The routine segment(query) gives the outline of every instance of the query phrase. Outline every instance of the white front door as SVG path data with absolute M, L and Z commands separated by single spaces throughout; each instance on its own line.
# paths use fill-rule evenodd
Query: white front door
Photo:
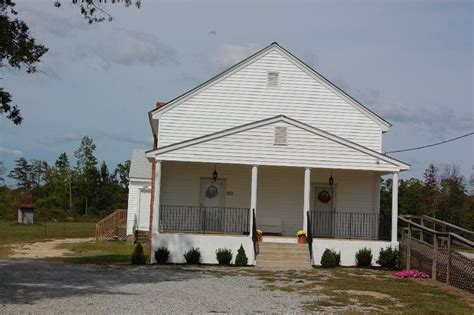
M 334 188 L 327 185 L 318 185 L 314 187 L 314 191 L 313 208 L 316 212 L 314 218 L 313 226 L 315 227 L 315 231 L 312 233 L 317 236 L 323 236 L 330 237 L 334 236 Z
M 223 180 L 201 179 L 201 191 L 200 204 L 202 208 L 202 223 L 204 231 L 215 232 L 223 232 L 225 229 L 224 225 L 225 219 L 225 181 Z
M 149 219 L 151 194 L 150 190 L 140 190 L 139 199 L 138 223 L 138 229 L 141 230 L 148 230 L 149 226 Z

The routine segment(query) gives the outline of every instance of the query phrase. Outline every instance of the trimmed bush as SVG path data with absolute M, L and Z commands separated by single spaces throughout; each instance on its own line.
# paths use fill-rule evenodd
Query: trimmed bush
M 389 245 L 386 249 L 381 249 L 379 256 L 379 257 L 376 262 L 378 264 L 383 268 L 392 269 L 400 269 L 400 253 L 398 249 L 397 248 L 393 248 Z
M 216 251 L 216 258 L 219 264 L 222 265 L 228 265 L 231 263 L 233 256 L 232 251 L 229 249 L 222 248 L 217 250 Z
M 357 267 L 367 267 L 371 266 L 372 262 L 372 258 L 373 258 L 372 254 L 371 249 L 364 247 L 357 252 L 355 256 L 356 262 Z
M 165 247 L 159 247 L 155 252 L 155 259 L 158 264 L 163 264 L 167 262 L 169 258 L 170 253 L 168 249 Z
M 135 265 L 142 265 L 146 263 L 146 258 L 144 254 L 143 246 L 139 243 L 137 243 L 137 244 L 134 248 L 134 250 L 131 257 L 131 263 Z
M 336 253 L 335 251 L 330 249 L 326 249 L 323 253 L 320 263 L 323 268 L 331 268 L 336 267 L 340 265 L 340 253 Z
M 188 265 L 189 264 L 200 264 L 201 255 L 200 250 L 199 248 L 195 248 L 193 247 L 184 254 L 184 257 Z
M 240 266 L 247 266 L 248 264 L 248 259 L 246 255 L 245 251 L 242 244 L 238 250 L 235 261 L 235 265 Z

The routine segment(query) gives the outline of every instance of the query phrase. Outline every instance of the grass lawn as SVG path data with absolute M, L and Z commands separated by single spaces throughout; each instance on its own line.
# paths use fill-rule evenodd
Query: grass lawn
M 291 272 L 292 271 L 270 272 L 255 270 L 246 271 L 265 281 L 265 290 L 274 291 L 278 290 L 297 293 L 304 297 L 306 301 L 304 307 L 309 312 L 323 312 L 327 311 L 353 314 L 368 313 L 384 313 L 423 314 L 474 314 L 474 306 L 466 300 L 472 298 L 469 293 L 452 293 L 451 289 L 442 288 L 434 284 L 428 279 L 398 279 L 393 276 L 393 272 L 378 270 L 350 268 L 327 269 L 317 268 L 309 271 Z
M 65 244 L 59 246 L 72 252 L 69 256 L 59 258 L 60 260 L 73 263 L 107 264 L 130 264 L 131 257 L 134 247 L 133 245 L 126 241 L 94 241 L 90 242 Z M 144 245 L 144 253 L 147 258 L 149 262 L 149 247 Z
M 95 237 L 95 223 L 91 222 L 54 222 L 25 225 L 18 224 L 12 221 L 0 221 L 0 256 L 5 256 L 10 252 L 9 245 L 16 243 L 32 242 L 37 241 L 43 241 L 48 239 L 67 238 L 74 238 Z

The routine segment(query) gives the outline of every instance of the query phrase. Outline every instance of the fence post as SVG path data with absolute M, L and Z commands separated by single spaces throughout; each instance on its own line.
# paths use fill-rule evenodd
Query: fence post
M 438 251 L 438 243 L 437 234 L 434 234 L 433 237 L 433 251 L 432 270 L 432 280 L 436 281 L 437 275 L 437 269 Z
M 448 234 L 448 253 L 447 270 L 446 282 L 449 286 L 450 282 L 450 278 L 451 264 L 451 254 L 452 256 L 451 247 L 451 236 L 452 235 Z
M 424 240 L 423 235 L 423 231 L 424 230 L 420 229 L 420 239 L 423 243 Z M 421 225 L 424 226 L 424 220 L 422 216 L 421 219 Z
M 407 269 L 411 269 L 411 248 L 412 232 L 412 228 L 410 224 L 408 225 L 407 242 Z

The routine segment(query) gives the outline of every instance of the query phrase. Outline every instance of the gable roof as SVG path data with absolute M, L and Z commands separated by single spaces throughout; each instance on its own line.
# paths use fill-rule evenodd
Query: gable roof
M 284 122 L 335 142 L 358 151 L 396 166 L 401 170 L 407 170 L 410 166 L 403 162 L 363 146 L 335 135 L 320 129 L 283 115 L 276 116 L 238 126 L 200 137 L 165 146 L 154 150 L 147 151 L 146 154 L 147 158 L 153 158 L 159 155 L 213 140 L 252 129 L 279 122 Z
M 135 149 L 132 156 L 129 174 L 129 178 L 134 179 L 144 179 L 151 180 L 152 170 L 152 163 L 147 159 L 145 154 L 146 152 L 145 150 L 141 150 Z
M 154 116 L 170 110 L 184 101 L 199 93 L 203 90 L 217 83 L 270 52 L 275 50 L 279 52 L 299 68 L 323 85 L 328 88 L 375 122 L 380 126 L 383 132 L 386 132 L 392 125 L 352 97 L 305 63 L 274 41 L 273 43 L 250 56 L 233 66 L 183 94 L 171 100 L 159 108 L 155 108 L 149 112 L 149 119 L 156 119 Z

